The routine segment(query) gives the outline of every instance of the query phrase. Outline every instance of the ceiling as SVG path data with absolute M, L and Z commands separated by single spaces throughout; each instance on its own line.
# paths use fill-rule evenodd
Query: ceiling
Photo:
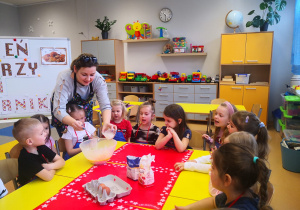
M 49 3 L 59 1 L 64 1 L 62 0 L 0 0 L 0 3 L 6 4 L 18 7 L 30 5 L 37 4 L 45 3 Z

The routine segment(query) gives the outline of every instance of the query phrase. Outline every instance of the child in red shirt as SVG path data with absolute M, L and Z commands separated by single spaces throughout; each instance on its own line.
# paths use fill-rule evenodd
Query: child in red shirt
M 115 140 L 120 141 L 130 142 L 130 138 L 132 130 L 132 128 L 131 124 L 128 120 L 124 119 L 126 118 L 126 109 L 125 105 L 121 100 L 115 99 L 111 101 L 111 105 L 112 109 L 111 114 L 111 119 L 110 123 L 117 126 L 117 130 L 116 134 L 114 138 Z

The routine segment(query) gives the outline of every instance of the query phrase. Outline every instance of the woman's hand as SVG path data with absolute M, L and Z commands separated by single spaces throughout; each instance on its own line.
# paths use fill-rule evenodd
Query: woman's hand
M 82 131 L 84 128 L 84 123 L 80 121 L 74 121 L 71 125 L 74 129 L 76 131 Z
M 104 123 L 102 129 L 102 133 L 107 130 L 112 130 L 115 134 L 117 130 L 117 126 L 110 123 Z

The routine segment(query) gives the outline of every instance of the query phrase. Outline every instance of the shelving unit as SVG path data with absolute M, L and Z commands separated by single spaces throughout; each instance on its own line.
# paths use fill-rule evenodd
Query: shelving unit
M 123 40 L 123 43 L 127 43 L 142 42 L 165 42 L 171 40 L 167 38 L 154 38 L 152 39 L 133 39 Z
M 136 96 L 141 97 L 145 96 L 150 98 L 154 98 L 153 87 L 154 82 L 117 82 L 117 98 L 122 100 L 125 97 L 123 96 L 132 95 L 138 95 Z M 125 86 L 127 86 L 127 88 L 133 89 L 136 91 L 125 91 L 124 85 Z M 147 92 L 141 92 L 138 90 L 142 89 L 139 87 L 143 87 L 144 91 L 146 88 Z
M 157 56 L 165 57 L 180 56 L 205 56 L 208 54 L 206 53 L 172 53 L 168 54 L 157 54 Z

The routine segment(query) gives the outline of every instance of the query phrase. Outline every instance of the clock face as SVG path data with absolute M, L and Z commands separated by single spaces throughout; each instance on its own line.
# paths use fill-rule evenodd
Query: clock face
M 167 8 L 163 8 L 160 12 L 159 17 L 162 22 L 167 22 L 171 20 L 172 16 L 172 12 L 171 10 Z

